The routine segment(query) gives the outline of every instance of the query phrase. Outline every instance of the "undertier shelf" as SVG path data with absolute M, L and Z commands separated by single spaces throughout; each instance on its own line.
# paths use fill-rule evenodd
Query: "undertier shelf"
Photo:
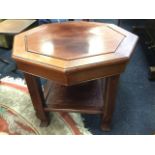
M 47 106 L 45 109 L 45 111 L 58 111 L 75 112 L 86 113 L 95 114 L 102 113 L 103 111 L 103 95 L 104 85 L 104 81 L 100 79 L 101 80 L 97 80 L 84 83 L 78 85 L 70 86 L 65 86 L 59 85 L 53 82 L 49 81 L 48 82 L 45 87 L 45 93 Z

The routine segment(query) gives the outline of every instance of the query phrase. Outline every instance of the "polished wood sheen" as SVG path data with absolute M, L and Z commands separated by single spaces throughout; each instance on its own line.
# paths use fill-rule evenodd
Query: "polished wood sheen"
M 44 26 L 44 28 L 39 31 L 35 32 L 29 32 L 25 37 L 26 42 L 25 43 L 26 49 L 28 52 L 32 52 L 51 57 L 60 59 L 71 60 L 98 55 L 110 53 L 114 53 L 120 43 L 121 43 L 125 36 L 112 29 L 106 25 L 101 25 L 82 23 L 71 23 L 67 22 L 67 23 L 55 26 L 51 24 Z
M 115 25 L 91 22 L 79 21 L 81 22 L 71 22 L 51 24 L 46 24 L 35 28 L 15 36 L 13 51 L 13 57 L 16 61 L 19 69 L 23 71 L 25 74 L 26 81 L 28 86 L 32 101 L 38 117 L 42 123 L 47 124 L 49 123 L 49 118 L 48 114 L 50 111 L 69 112 L 76 112 L 92 114 L 102 114 L 102 119 L 101 128 L 106 131 L 110 129 L 110 126 L 114 109 L 117 89 L 117 85 L 119 80 L 119 75 L 123 72 L 130 57 L 133 52 L 138 39 L 137 36 Z M 43 77 L 49 80 L 43 91 L 38 81 L 37 77 Z
M 116 74 L 123 72 L 126 64 L 135 47 L 138 37 L 135 35 L 115 25 L 111 24 L 106 24 L 91 22 L 86 22 L 83 21 L 79 22 L 69 22 L 58 24 L 46 24 L 25 32 L 20 34 L 16 36 L 14 40 L 13 57 L 16 61 L 20 69 L 26 72 L 49 79 L 53 80 L 63 85 L 72 85 L 86 81 Z M 86 76 L 79 79 L 79 77 L 82 72 L 86 72 L 89 74 L 95 73 L 94 76 Z M 107 69 L 107 66 L 111 68 Z

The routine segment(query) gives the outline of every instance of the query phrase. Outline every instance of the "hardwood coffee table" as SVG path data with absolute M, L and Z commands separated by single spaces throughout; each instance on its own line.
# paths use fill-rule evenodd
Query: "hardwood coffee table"
M 104 130 L 109 130 L 115 103 L 115 99 L 117 90 L 117 86 L 120 74 L 123 72 L 139 38 L 137 36 L 113 24 L 108 24 L 80 21 L 82 22 L 69 22 L 58 24 L 46 24 L 30 30 L 15 36 L 13 52 L 13 57 L 16 61 L 19 69 L 24 72 L 25 77 L 32 101 L 37 116 L 41 121 L 41 126 L 48 126 L 50 119 L 48 115 L 50 111 L 69 112 L 76 112 L 92 114 L 102 114 L 101 128 Z M 46 86 L 43 89 L 40 83 L 39 76 L 48 79 Z

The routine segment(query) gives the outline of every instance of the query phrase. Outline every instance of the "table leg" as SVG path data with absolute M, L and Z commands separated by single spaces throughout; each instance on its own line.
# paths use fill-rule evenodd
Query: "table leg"
M 115 104 L 115 100 L 117 91 L 117 87 L 119 79 L 119 75 L 115 75 L 115 76 L 108 77 L 106 78 L 104 94 L 104 105 L 102 118 L 102 122 L 101 126 L 102 130 L 106 131 L 110 131 L 111 128 L 110 127 L 111 122 L 112 118 L 112 115 L 114 110 Z
M 28 88 L 31 98 L 34 108 L 36 112 L 36 116 L 41 120 L 41 122 L 40 126 L 47 126 L 49 124 L 49 120 L 48 113 L 44 111 L 44 107 L 46 107 L 45 101 L 41 85 L 39 77 L 37 77 L 27 73 L 24 73 L 25 78 Z

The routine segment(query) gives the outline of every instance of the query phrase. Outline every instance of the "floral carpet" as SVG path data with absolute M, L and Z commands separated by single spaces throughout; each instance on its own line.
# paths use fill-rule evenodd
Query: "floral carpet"
M 18 84 L 16 84 L 21 82 L 14 82 L 6 80 L 1 80 L 0 85 L 0 134 L 3 135 L 71 135 L 92 134 L 84 126 L 83 120 L 80 114 L 76 113 L 60 113 L 56 112 L 50 113 L 52 119 L 50 125 L 47 127 L 41 127 L 39 126 L 40 122 L 36 116 L 35 117 L 35 112 L 33 108 L 27 87 L 24 85 Z

